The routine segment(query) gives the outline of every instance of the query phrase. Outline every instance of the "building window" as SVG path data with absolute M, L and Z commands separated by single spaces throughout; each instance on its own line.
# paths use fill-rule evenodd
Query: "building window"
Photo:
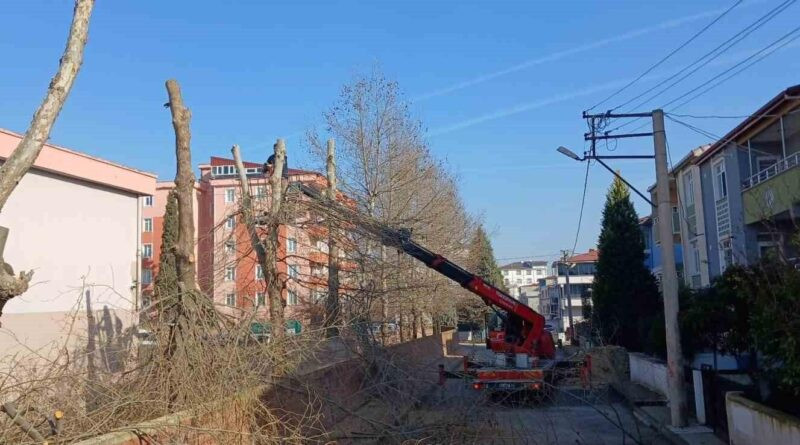
M 231 255 L 235 254 L 236 250 L 236 246 L 234 241 L 232 240 L 227 240 L 225 243 L 225 253 L 229 255 Z
M 325 291 L 315 290 L 313 294 L 313 298 L 315 303 L 319 303 L 324 301 L 327 295 Z
M 233 188 L 227 188 L 225 191 L 225 202 L 228 203 L 233 203 L 235 200 L 235 189 Z
M 502 273 L 505 277 L 506 276 L 508 275 L 508 270 L 503 270 Z
M 288 268 L 288 274 L 290 278 L 297 279 L 299 275 L 298 266 L 296 265 L 289 265 Z
M 143 199 L 143 206 L 148 207 L 152 207 L 153 205 L 153 196 L 145 196 Z
M 235 217 L 233 216 L 229 216 L 226 220 L 226 228 L 231 229 L 233 229 L 235 226 Z
M 526 275 L 532 275 L 532 270 L 526 270 Z
M 227 293 L 226 296 L 226 305 L 231 307 L 235 307 L 236 305 L 236 294 L 234 293 Z
M 267 196 L 266 193 L 266 187 L 264 186 L 257 186 L 254 193 L 256 201 L 257 200 L 265 200 Z
M 517 278 L 516 280 L 516 284 L 521 284 L 522 282 L 522 278 Z
M 292 306 L 297 305 L 298 302 L 297 293 L 291 290 L 288 290 L 287 293 L 287 305 Z
M 713 168 L 714 186 L 715 200 L 718 201 L 727 197 L 727 186 L 725 164 L 724 159 L 715 163 L 712 168 Z
M 143 231 L 146 232 L 152 232 L 153 230 L 153 222 L 152 218 L 145 218 L 143 221 Z
M 680 218 L 679 211 L 677 206 L 673 206 L 672 209 L 672 226 L 673 234 L 680 234 Z
M 147 259 L 152 258 L 153 255 L 152 244 L 143 244 L 142 249 L 142 257 Z
M 258 292 L 256 295 L 256 304 L 259 308 L 265 306 L 265 293 L 263 292 Z
M 142 270 L 142 284 L 144 285 L 148 285 L 152 283 L 152 270 L 148 268 L 146 268 Z
M 734 260 L 731 239 L 727 239 L 719 243 L 720 249 L 719 256 L 720 254 L 720 273 L 724 273 L 725 270 L 730 266 L 734 264 Z
M 226 266 L 225 271 L 225 280 L 228 281 L 234 281 L 236 276 L 236 271 L 235 266 Z
M 256 277 L 257 279 L 261 279 L 263 280 L 265 276 L 264 273 L 263 267 L 259 264 L 260 265 L 256 265 Z
M 317 250 L 322 251 L 320 252 L 328 253 L 328 246 L 326 242 L 322 240 L 316 240 L 315 246 Z
M 692 275 L 700 275 L 700 254 L 697 243 L 696 241 L 691 243 L 692 257 L 692 262 L 691 267 Z
M 288 238 L 287 241 L 287 252 L 292 253 L 296 253 L 297 249 L 297 240 L 294 238 Z
M 508 278 L 504 278 L 504 283 L 507 287 L 510 284 L 510 280 Z

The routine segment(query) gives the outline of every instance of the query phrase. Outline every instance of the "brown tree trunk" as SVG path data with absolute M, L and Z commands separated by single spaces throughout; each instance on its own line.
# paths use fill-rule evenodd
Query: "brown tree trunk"
M 277 268 L 269 265 L 270 259 L 267 255 L 264 243 L 259 236 L 257 225 L 257 216 L 253 207 L 249 183 L 240 153 L 238 145 L 234 145 L 231 149 L 239 176 L 241 188 L 241 208 L 244 220 L 250 239 L 252 249 L 255 251 L 258 263 L 264 272 L 264 280 L 267 282 L 279 280 L 277 274 L 271 275 L 267 273 L 275 273 Z M 270 258 L 274 265 L 275 258 Z
M 179 286 L 182 292 L 191 292 L 196 290 L 196 279 L 194 249 L 194 228 L 193 205 L 195 178 L 191 163 L 190 141 L 191 137 L 190 128 L 191 112 L 184 105 L 179 84 L 174 80 L 168 80 L 166 84 L 175 135 L 175 148 L 177 163 L 177 171 L 175 181 L 175 187 L 178 204 L 179 233 L 175 251 Z
M 285 284 L 278 274 L 277 267 L 279 240 L 279 230 L 281 223 L 283 188 L 282 172 L 286 154 L 284 139 L 278 139 L 274 147 L 274 162 L 270 179 L 271 197 L 270 216 L 268 224 L 268 235 L 265 245 L 265 253 L 267 260 L 266 276 L 277 278 L 268 282 L 269 307 L 272 337 L 278 344 L 283 341 L 286 335 L 284 319 L 284 302 L 282 295 Z
M 326 301 L 326 314 L 325 319 L 326 333 L 327 337 L 334 337 L 338 335 L 338 326 L 340 322 L 339 279 L 339 249 L 336 243 L 336 226 L 332 218 L 328 217 L 328 224 L 328 293 Z M 335 143 L 333 139 L 327 140 L 327 175 L 328 185 L 327 196 L 331 203 L 336 203 L 337 185 L 335 155 Z
M 14 189 L 34 163 L 50 134 L 52 127 L 70 92 L 75 79 L 82 64 L 84 49 L 88 37 L 89 21 L 95 0 L 76 0 L 73 17 L 65 50 L 60 60 L 59 68 L 51 81 L 43 102 L 35 112 L 30 125 L 19 144 L 0 168 L 0 212 Z M 5 302 L 25 292 L 34 272 L 20 272 L 19 277 L 14 276 L 13 268 L 4 262 L 2 255 L 8 229 L 0 228 L 0 316 Z

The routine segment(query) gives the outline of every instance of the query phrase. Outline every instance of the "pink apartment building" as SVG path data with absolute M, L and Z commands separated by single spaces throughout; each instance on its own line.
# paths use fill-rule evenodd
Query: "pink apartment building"
M 248 234 L 237 213 L 240 195 L 240 185 L 233 159 L 212 157 L 209 163 L 199 165 L 200 174 L 196 186 L 195 224 L 197 231 L 197 255 L 198 281 L 203 291 L 212 297 L 219 310 L 230 315 L 240 315 L 250 313 L 255 310 L 258 317 L 267 320 L 267 314 L 265 281 L 251 248 Z M 278 270 L 288 280 L 284 297 L 287 309 L 287 319 L 294 317 L 307 322 L 310 313 L 314 314 L 316 304 L 325 294 L 327 283 L 327 232 L 321 227 L 307 227 L 301 222 L 308 217 L 300 215 L 298 225 L 285 225 L 280 228 L 280 246 Z M 158 182 L 152 201 L 144 208 L 143 223 L 143 251 L 148 254 L 143 263 L 143 275 L 147 284 L 143 289 L 145 297 L 152 292 L 151 279 L 157 274 L 165 205 L 168 193 L 175 186 L 170 182 Z M 266 204 L 269 193 L 268 179 L 262 173 L 262 164 L 245 161 L 244 165 L 257 206 Z M 289 181 L 325 186 L 326 180 L 320 173 L 289 168 Z
M 107 330 L 107 336 L 120 335 L 135 323 L 142 280 L 141 274 L 142 208 L 146 196 L 153 196 L 157 176 L 51 144 L 45 144 L 34 165 L 11 195 L 0 215 L 0 225 L 11 229 L 4 254 L 5 260 L 17 270 L 35 270 L 30 288 L 21 296 L 6 303 L 0 323 L 0 356 L 6 357 L 19 352 L 25 355 L 33 351 L 44 356 L 55 348 L 69 345 L 65 336 L 68 330 L 85 336 L 87 304 Z M 0 162 L 5 161 L 21 140 L 21 135 L 0 128 Z

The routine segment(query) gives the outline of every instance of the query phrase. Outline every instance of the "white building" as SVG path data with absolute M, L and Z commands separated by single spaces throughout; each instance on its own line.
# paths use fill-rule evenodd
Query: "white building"
M 521 299 L 522 295 L 521 288 L 524 286 L 532 286 L 538 283 L 538 279 L 546 277 L 548 268 L 546 261 L 523 261 L 507 264 L 500 267 L 503 277 L 505 286 L 509 289 L 509 294 L 519 300 L 525 302 Z
M 565 333 L 569 325 L 569 305 L 571 304 L 572 319 L 574 324 L 584 321 L 584 302 L 586 298 L 591 298 L 591 290 L 594 279 L 598 257 L 598 251 L 592 248 L 588 252 L 575 255 L 567 259 L 565 264 L 559 261 L 552 263 L 552 274 L 539 281 L 540 294 L 538 311 L 553 323 L 559 339 L 563 341 L 566 337 Z M 569 272 L 569 287 L 567 287 L 567 268 Z
M 0 225 L 10 230 L 3 257 L 17 272 L 33 270 L 34 274 L 28 291 L 5 304 L 0 322 L 0 360 L 13 354 L 46 356 L 56 348 L 82 346 L 67 343 L 67 331 L 85 338 L 87 329 L 93 330 L 92 335 L 108 343 L 123 335 L 135 320 L 141 281 L 141 259 L 142 207 L 155 189 L 156 176 L 46 143 L 33 167 L 22 179 L 0 213 Z M 20 141 L 21 135 L 0 129 L 0 163 L 8 158 Z M 93 314 L 94 331 L 87 322 L 87 303 Z

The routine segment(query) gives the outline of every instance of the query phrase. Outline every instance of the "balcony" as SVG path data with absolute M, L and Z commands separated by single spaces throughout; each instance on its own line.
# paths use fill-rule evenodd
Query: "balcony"
M 800 152 L 795 152 L 753 175 L 742 183 L 745 224 L 751 224 L 762 220 L 769 219 L 779 214 L 790 210 L 794 204 L 800 201 L 800 169 L 796 168 L 800 163 Z

